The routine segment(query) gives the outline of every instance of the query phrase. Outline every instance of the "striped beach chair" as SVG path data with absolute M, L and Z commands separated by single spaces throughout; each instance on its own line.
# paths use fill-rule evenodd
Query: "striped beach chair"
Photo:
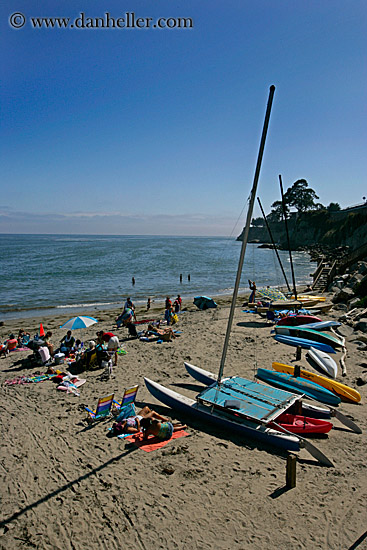
M 135 407 L 135 402 L 136 396 L 140 385 L 136 385 L 129 388 L 126 388 L 122 397 L 121 402 L 114 400 L 114 405 L 115 409 L 114 414 L 119 416 L 120 419 L 130 417 L 128 416 L 133 416 L 136 414 Z
M 109 395 L 99 399 L 95 410 L 92 410 L 86 407 L 85 408 L 88 414 L 87 418 L 87 422 L 90 424 L 96 421 L 103 419 L 107 417 L 111 414 L 111 410 L 114 399 L 114 394 Z

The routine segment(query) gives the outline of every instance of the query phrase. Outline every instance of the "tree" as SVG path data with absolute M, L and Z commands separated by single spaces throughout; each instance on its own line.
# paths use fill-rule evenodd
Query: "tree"
M 251 225 L 254 227 L 263 227 L 264 225 L 264 221 L 262 217 L 257 217 L 259 218 L 253 218 L 251 222 Z
M 295 207 L 300 214 L 309 210 L 314 210 L 316 207 L 314 200 L 320 198 L 316 195 L 315 191 L 310 188 L 308 190 L 308 183 L 305 179 L 301 179 L 293 183 L 292 187 L 288 188 L 284 196 L 284 200 L 286 204 L 290 207 Z
M 335 203 L 331 202 L 327 208 L 327 209 L 329 212 L 333 212 L 340 211 L 341 209 L 340 205 L 337 203 Z
M 270 214 L 271 216 L 271 221 L 281 221 L 283 218 L 283 210 L 282 201 L 276 201 L 271 205 L 272 209 Z M 285 203 L 285 209 L 287 217 L 288 219 L 289 214 L 289 210 L 286 200 Z M 267 216 L 268 222 L 269 220 L 269 216 Z

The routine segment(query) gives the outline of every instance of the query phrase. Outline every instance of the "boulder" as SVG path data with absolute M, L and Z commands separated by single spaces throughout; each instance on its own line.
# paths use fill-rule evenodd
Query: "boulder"
M 360 331 L 364 333 L 367 333 L 367 317 L 363 317 L 365 318 L 361 318 L 355 325 L 355 329 Z
M 348 306 L 349 310 L 350 310 L 357 307 L 358 302 L 359 304 L 360 298 L 356 297 L 348 301 Z
M 344 288 L 339 290 L 334 296 L 332 300 L 333 303 L 347 302 L 356 296 L 353 291 L 353 290 L 347 287 Z
M 358 272 L 359 273 L 362 275 L 367 275 L 367 262 L 362 261 L 362 262 L 359 263 Z

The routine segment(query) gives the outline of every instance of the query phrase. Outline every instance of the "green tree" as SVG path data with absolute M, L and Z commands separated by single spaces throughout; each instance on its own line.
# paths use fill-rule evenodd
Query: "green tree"
M 316 205 L 314 201 L 319 198 L 316 194 L 314 190 L 308 187 L 308 182 L 304 179 L 299 179 L 288 189 L 284 195 L 284 200 L 286 204 L 290 207 L 295 207 L 300 214 L 307 211 L 316 209 Z
M 274 222 L 275 221 L 281 221 L 283 218 L 283 210 L 282 201 L 276 201 L 271 205 L 272 209 L 270 215 L 267 216 L 267 219 L 269 222 L 269 216 L 271 216 L 271 220 L 270 221 Z M 287 203 L 285 199 L 285 209 L 287 217 L 288 219 L 289 215 L 289 208 Z
M 327 208 L 327 209 L 329 212 L 333 212 L 340 211 L 341 209 L 340 205 L 337 203 L 331 202 Z
M 264 221 L 262 217 L 257 217 L 259 218 L 253 218 L 251 222 L 251 225 L 255 227 L 263 227 L 264 225 Z

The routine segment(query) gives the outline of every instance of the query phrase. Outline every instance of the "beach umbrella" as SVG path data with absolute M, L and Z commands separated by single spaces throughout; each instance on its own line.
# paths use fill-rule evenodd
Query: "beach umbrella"
M 78 316 L 70 319 L 59 328 L 63 328 L 71 330 L 82 329 L 83 329 L 88 327 L 98 322 L 98 320 L 92 317 L 84 316 Z M 81 338 L 82 340 L 82 335 Z
M 79 316 L 71 318 L 59 328 L 63 328 L 72 330 L 86 328 L 98 322 L 98 320 L 92 317 L 84 316 Z
M 256 290 L 256 294 L 258 294 L 261 296 L 270 300 L 287 300 L 286 295 L 285 297 L 284 293 L 277 289 L 273 288 L 266 288 L 268 289 Z

